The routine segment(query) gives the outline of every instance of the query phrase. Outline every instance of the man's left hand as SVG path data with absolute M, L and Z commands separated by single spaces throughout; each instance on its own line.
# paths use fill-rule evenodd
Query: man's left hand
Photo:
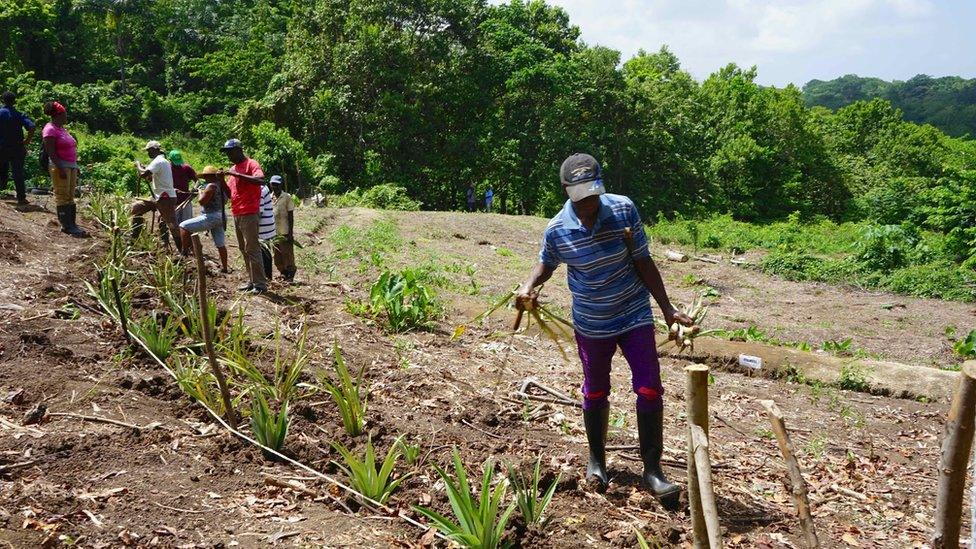
M 694 324 L 694 320 L 686 314 L 672 307 L 672 308 L 663 312 L 666 324 L 670 327 L 676 322 L 684 326 L 689 327 Z

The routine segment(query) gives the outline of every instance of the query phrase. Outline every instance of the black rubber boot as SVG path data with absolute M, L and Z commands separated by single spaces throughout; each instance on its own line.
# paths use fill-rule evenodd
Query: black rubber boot
M 663 451 L 663 410 L 646 412 L 637 411 L 637 420 L 641 456 L 644 467 L 642 478 L 644 486 L 669 509 L 677 508 L 680 491 L 679 486 L 668 481 L 664 474 L 660 464 Z
M 609 479 L 606 466 L 606 453 L 605 449 L 609 418 L 609 406 L 596 410 L 584 410 L 584 423 L 589 449 L 588 463 L 586 473 L 586 480 L 595 479 L 601 489 L 605 489 L 609 483 Z
M 61 228 L 61 232 L 69 235 L 71 230 L 70 226 L 70 222 L 68 220 L 68 205 L 60 205 L 56 207 L 57 217 Z
M 88 237 L 87 233 L 76 225 L 76 204 L 66 204 L 56 207 L 59 222 L 61 226 L 61 231 L 64 233 L 74 237 Z
M 72 229 L 71 236 L 81 238 L 86 238 L 90 235 L 85 230 L 78 226 L 77 221 L 77 204 L 69 204 L 69 219 Z

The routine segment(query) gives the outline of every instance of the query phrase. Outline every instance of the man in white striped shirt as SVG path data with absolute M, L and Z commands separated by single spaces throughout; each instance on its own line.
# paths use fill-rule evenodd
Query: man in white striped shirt
M 262 185 L 259 215 L 259 240 L 261 244 L 262 259 L 264 271 L 267 279 L 271 281 L 272 275 L 272 256 L 271 249 L 273 245 L 272 240 L 276 237 L 277 233 L 274 215 L 272 193 L 267 185 Z

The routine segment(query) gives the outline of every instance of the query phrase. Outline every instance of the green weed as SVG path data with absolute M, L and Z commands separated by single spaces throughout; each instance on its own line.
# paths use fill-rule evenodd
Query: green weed
M 406 269 L 398 273 L 385 270 L 371 288 L 369 308 L 372 315 L 384 318 L 387 329 L 395 334 L 414 329 L 429 329 L 433 323 L 443 312 L 443 308 L 433 291 L 419 281 L 418 271 Z
M 526 524 L 539 524 L 544 528 L 552 517 L 545 517 L 545 512 L 553 497 L 560 477 L 558 475 L 544 493 L 540 491 L 541 471 L 541 457 L 536 461 L 531 477 L 526 477 L 511 469 L 509 471 L 509 478 L 514 490 L 515 501 Z
M 867 380 L 867 372 L 866 367 L 856 362 L 849 362 L 842 366 L 838 386 L 842 389 L 854 391 L 865 392 L 869 391 L 870 386 Z
M 175 355 L 172 366 L 177 382 L 183 392 L 212 410 L 223 417 L 226 412 L 217 381 L 206 362 L 199 359 L 192 355 L 185 357 Z
M 408 443 L 402 436 L 398 441 L 401 453 L 407 465 L 414 466 L 418 464 L 420 457 L 421 448 L 419 444 Z
M 953 350 L 958 356 L 964 359 L 971 359 L 976 358 L 976 330 L 971 330 L 965 338 L 953 342 Z
M 827 437 L 825 434 L 821 433 L 809 440 L 803 450 L 809 455 L 817 459 L 822 458 L 826 449 Z
M 637 545 L 639 549 L 650 549 L 652 547 L 648 541 L 638 529 L 633 529 L 636 537 Z M 654 543 L 654 548 L 658 548 L 661 546 L 657 543 Z
M 851 354 L 852 338 L 845 338 L 847 339 L 836 341 L 823 341 L 821 348 L 822 350 L 828 352 L 838 355 L 847 356 Z

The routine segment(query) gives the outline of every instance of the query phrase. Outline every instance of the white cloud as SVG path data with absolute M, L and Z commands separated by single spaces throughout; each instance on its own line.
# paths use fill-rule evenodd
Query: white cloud
M 863 71 L 849 56 L 897 55 L 890 51 L 892 43 L 916 41 L 933 32 L 933 18 L 945 5 L 936 6 L 931 0 L 618 0 L 547 0 L 566 9 L 573 24 L 580 26 L 585 42 L 608 46 L 621 51 L 625 59 L 642 49 L 653 51 L 666 43 L 679 56 L 684 67 L 701 79 L 730 61 L 746 66 L 759 65 L 761 80 L 781 84 L 791 81 L 802 83 L 824 71 L 835 71 L 839 62 L 846 61 L 852 67 L 845 72 Z M 871 66 L 869 60 L 861 59 L 861 66 Z M 956 0 L 960 5 L 969 0 Z

